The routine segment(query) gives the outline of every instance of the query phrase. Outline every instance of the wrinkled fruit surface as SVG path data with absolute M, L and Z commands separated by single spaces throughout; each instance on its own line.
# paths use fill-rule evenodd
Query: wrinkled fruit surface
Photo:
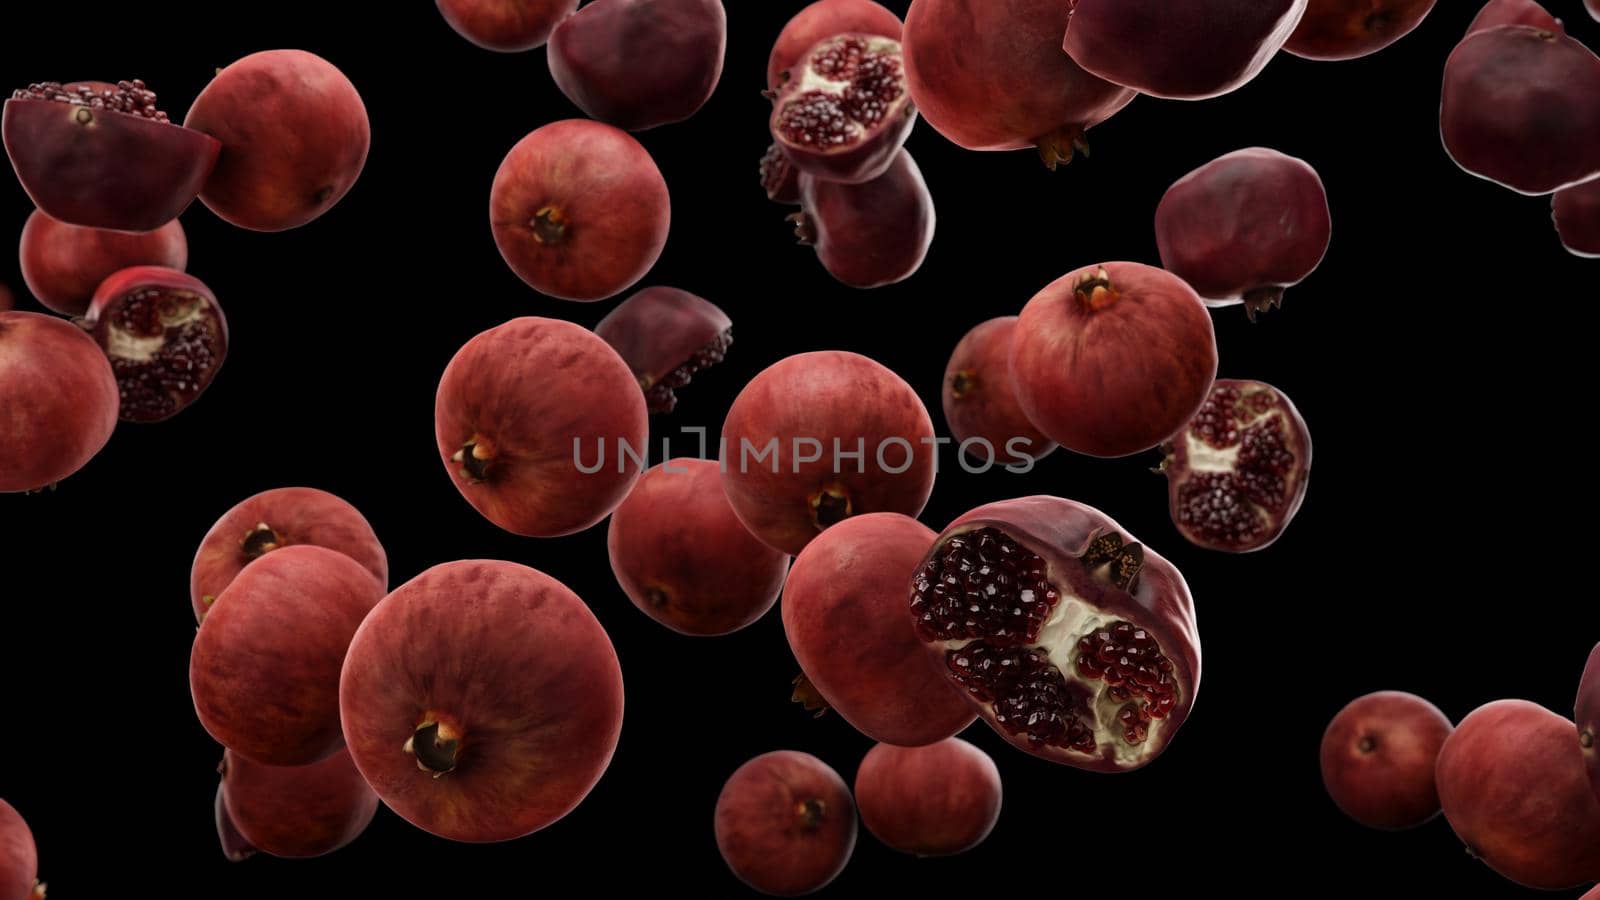
M 544 45 L 557 25 L 576 10 L 579 0 L 436 0 L 436 5 L 446 22 L 460 35 L 480 47 L 499 52 L 520 52 Z
M 37 851 L 31 831 L 19 813 L 3 799 L 0 799 L 0 900 L 29 900 L 35 890 L 37 873 Z
M 1581 257 L 1600 258 L 1600 178 L 1587 183 L 1555 192 L 1552 201 L 1553 217 L 1558 234 L 1564 246 L 1572 253 Z
M 7 436 L 0 448 L 0 493 L 38 490 L 54 484 L 82 468 L 109 440 L 118 418 L 118 385 L 109 363 L 95 342 L 71 323 L 43 314 L 0 310 L 0 432 Z
M 868 752 L 856 774 L 855 797 L 868 832 L 893 849 L 918 856 L 943 856 L 966 852 L 984 841 L 998 820 L 1002 799 L 1002 785 L 999 770 L 989 755 L 965 741 L 953 737 L 924 747 L 910 748 L 881 743 Z
M 1579 730 L 1579 743 L 1590 779 L 1591 785 L 1600 798 L 1600 745 L 1600 698 L 1600 644 L 1591 653 L 1581 680 L 1575 710 L 1575 722 Z
M 152 266 L 140 266 L 119 271 L 100 285 L 81 323 L 103 350 L 111 363 L 119 387 L 121 420 L 146 424 L 168 419 L 190 406 L 210 386 L 227 357 L 229 327 L 213 292 L 201 280 L 175 270 Z
M 826 270 L 836 279 L 853 288 L 868 289 L 904 281 L 921 268 L 933 239 L 936 223 L 935 208 L 923 176 L 908 151 L 900 149 L 886 173 L 863 184 L 845 184 L 802 174 L 799 179 L 802 211 L 788 218 L 795 223 L 798 242 L 813 247 Z
M 815 756 L 795 751 L 774 751 L 754 758 L 738 768 L 725 784 L 717 800 L 713 828 L 720 853 L 735 875 L 752 889 L 778 896 L 797 896 L 817 891 L 834 880 L 847 864 L 854 849 L 857 833 L 856 812 L 849 788 L 836 772 Z
M 153 231 L 138 233 L 79 227 L 58 221 L 35 209 L 23 229 L 19 253 L 22 275 L 30 291 L 44 306 L 63 315 L 80 316 L 86 313 L 98 286 L 110 276 L 123 269 L 144 264 L 181 271 L 186 268 L 188 257 L 187 241 L 182 227 L 176 219 Z
M 1039 459 L 1054 451 L 1057 445 L 1034 427 L 1020 408 L 1010 370 L 1010 357 L 1018 316 L 991 319 L 975 327 L 964 336 L 955 349 L 945 371 L 942 396 L 944 414 L 952 435 L 967 454 L 983 462 L 1020 463 L 1026 458 Z
M 1438 0 L 1309 0 L 1307 11 L 1285 46 L 1286 50 L 1294 55 L 1317 60 L 1349 60 L 1369 55 L 1387 47 L 1413 31 L 1432 10 Z
M 902 24 L 898 16 L 873 0 L 817 0 L 804 8 L 791 19 L 780 33 L 769 56 L 767 76 L 769 91 L 776 92 L 783 86 L 791 70 L 810 49 L 825 39 L 848 33 L 875 35 L 900 40 L 902 32 Z
M 1441 812 L 1434 770 L 1442 746 L 1454 728 L 1439 708 L 1422 698 L 1404 692 L 1386 691 L 1366 695 L 1350 703 L 1333 719 L 1321 740 L 1320 763 L 1324 786 L 1339 809 L 1364 826 L 1384 830 L 1403 830 L 1429 822 Z
M 727 40 L 727 22 L 722 0 L 594 0 L 558 25 L 551 37 L 547 57 L 551 73 L 558 88 L 588 116 L 633 132 L 689 119 L 710 98 L 721 77 Z
M 635 375 L 651 413 L 663 414 L 672 412 L 678 402 L 675 391 L 689 384 L 693 376 L 721 362 L 732 343 L 731 320 L 719 307 L 689 292 L 667 287 L 650 287 L 639 292 L 618 306 L 597 325 L 594 332 L 615 349 Z
M 775 102 L 769 125 L 775 142 L 799 171 L 832 181 L 857 184 L 877 178 L 889 168 L 916 123 L 916 110 L 906 86 L 900 43 L 892 38 L 863 34 L 844 34 L 823 40 L 810 50 L 792 69 Z
M 308 766 L 284 767 L 261 765 L 228 750 L 221 765 L 218 804 L 236 834 L 253 850 L 284 858 L 310 858 L 325 855 L 348 845 L 363 833 L 376 813 L 378 799 L 356 769 L 347 750 L 341 749 L 326 759 Z M 237 854 L 225 851 L 232 859 Z

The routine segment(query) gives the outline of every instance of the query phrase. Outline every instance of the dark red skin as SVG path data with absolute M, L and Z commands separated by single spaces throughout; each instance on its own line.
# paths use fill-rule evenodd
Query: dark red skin
M 1437 786 L 1446 819 L 1469 852 L 1499 874 L 1526 887 L 1545 890 L 1572 888 L 1600 880 L 1600 803 L 1592 792 L 1572 722 L 1535 704 L 1518 700 L 1501 700 L 1477 709 L 1461 722 L 1441 750 L 1436 769 Z
M 931 664 L 905 613 L 906 585 L 937 535 L 914 519 L 894 512 L 857 515 L 827 529 L 798 555 L 784 587 L 781 614 L 789 644 L 807 680 L 826 704 L 857 730 L 874 740 L 905 746 L 925 746 L 960 733 L 976 718 L 966 701 Z
M 536 290 L 559 299 L 588 302 L 610 298 L 638 282 L 656 262 L 666 242 L 671 218 L 668 187 L 649 152 L 627 133 L 606 124 L 585 120 L 564 120 L 540 127 L 518 143 L 504 159 L 495 177 L 490 200 L 490 222 L 500 254 L 515 273 Z
M 1167 191 L 1157 208 L 1154 227 L 1164 268 L 1188 282 L 1209 306 L 1245 305 L 1250 316 L 1281 305 L 1284 290 L 1308 277 L 1322 262 L 1331 240 L 1331 216 L 1324 186 L 1315 169 L 1302 160 L 1265 148 L 1249 148 L 1222 156 L 1183 177 Z
M 1069 56 L 1086 70 L 1109 81 L 1158 97 L 1188 100 L 1206 99 L 1232 92 L 1256 77 L 1294 32 L 1307 8 L 1307 0 L 1204 0 L 1175 3 L 1164 0 L 1070 0 L 1071 16 L 1063 46 Z
M 607 768 L 619 737 L 623 710 L 623 677 L 609 637 L 580 598 L 559 582 L 538 571 L 508 562 L 475 560 L 447 563 L 428 570 L 390 594 L 371 614 L 353 640 L 340 685 L 340 705 L 347 742 L 357 767 L 385 804 L 412 824 L 444 838 L 470 842 L 506 841 L 542 829 L 566 815 L 589 793 Z M 458 741 L 455 754 L 439 744 L 445 740 Z
M 1365 695 L 1346 706 L 1331 722 L 1321 742 L 1320 763 L 1324 786 L 1339 809 L 1358 823 L 1374 829 L 1396 831 L 1417 827 L 1440 815 L 1440 803 L 1435 780 L 1435 767 L 1441 747 L 1454 729 L 1447 717 L 1429 701 L 1406 692 L 1386 691 Z
M 718 462 L 679 457 L 647 471 L 610 519 L 607 543 L 612 570 L 624 592 L 639 610 L 676 633 L 695 636 L 718 636 L 739 631 L 762 617 L 777 601 L 789 567 L 789 556 L 754 539 L 735 515 L 722 489 Z
M 731 320 L 719 307 L 691 293 L 673 288 L 657 286 L 643 289 L 618 306 L 596 325 L 594 332 L 615 349 L 632 371 L 644 392 L 653 412 L 670 412 L 677 401 L 673 392 L 679 379 L 675 374 L 692 375 L 693 371 L 679 372 L 687 366 L 697 371 L 696 358 L 705 359 L 707 353 L 718 358 L 731 342 Z
M 1290 54 L 1313 60 L 1339 61 L 1360 58 L 1386 48 L 1412 32 L 1433 9 L 1438 0 L 1310 0 L 1304 16 L 1284 47 Z
M 353 559 L 326 548 L 302 544 L 273 552 L 244 569 L 221 594 L 201 625 L 190 657 L 190 687 L 200 721 L 213 738 L 235 752 L 263 765 L 306 766 L 327 758 L 342 748 L 338 696 L 339 673 L 350 641 L 365 616 L 383 597 L 385 586 Z
M 348 751 L 342 749 L 326 759 L 308 766 L 282 767 L 257 764 L 230 751 L 224 753 L 218 799 L 237 835 L 255 850 L 284 858 L 314 858 L 336 851 L 357 839 L 373 820 L 379 801 L 353 764 Z
M 48 487 L 79 470 L 106 445 L 118 421 L 119 391 L 110 365 L 97 344 L 75 325 L 50 315 L 0 310 L 0 430 L 7 438 L 0 453 L 0 493 L 32 491 Z
M 714 829 L 719 851 L 736 877 L 753 889 L 774 896 L 799 896 L 821 890 L 840 874 L 853 853 L 857 832 L 855 807 L 848 786 L 837 773 L 818 758 L 798 751 L 775 751 L 758 756 L 742 765 L 726 782 L 716 803 Z
M 780 33 L 769 56 L 767 76 L 768 89 L 775 92 L 785 83 L 789 70 L 814 46 L 822 40 L 844 33 L 873 34 L 900 40 L 902 36 L 902 23 L 898 16 L 873 0 L 817 0 L 801 10 L 788 22 Z
M 32 834 L 26 823 L 18 812 L 4 800 L 0 798 L 0 900 L 27 900 L 35 895 L 42 900 L 43 894 L 34 895 L 37 884 L 37 852 Z
M 1061 38 L 1067 27 L 1070 4 L 1056 0 L 913 0 L 907 14 L 903 42 L 908 84 L 920 114 L 943 136 L 965 149 L 998 151 L 1037 148 L 1048 167 L 1071 161 L 1076 151 L 1087 147 L 1084 132 L 1115 114 L 1133 100 L 1137 93 L 1090 74 L 1061 52 Z
M 1468 28 L 1467 35 L 1502 25 L 1525 25 L 1564 34 L 1562 22 L 1550 14 L 1546 8 L 1533 0 L 1488 0 Z
M 1597 796 L 1600 797 L 1600 745 L 1600 698 L 1600 644 L 1590 654 L 1581 680 L 1575 708 L 1575 722 L 1579 731 L 1579 743 L 1591 784 Z
M 520 52 L 544 45 L 557 25 L 576 10 L 579 0 L 436 0 L 436 5 L 446 22 L 459 34 L 479 47 L 499 52 Z
M 762 160 L 760 169 L 762 185 L 771 201 L 784 205 L 796 205 L 800 204 L 799 173 L 779 146 L 775 144 L 769 147 Z
M 253 857 L 258 851 L 237 829 L 227 808 L 221 783 L 219 783 L 213 803 L 214 817 L 220 846 L 224 856 L 228 861 L 237 863 Z
M 1600 0 L 1585 0 L 1585 5 L 1591 17 L 1600 23 Z
M 922 857 L 954 855 L 974 848 L 987 838 L 999 818 L 1002 801 L 1002 784 L 998 768 L 988 754 L 965 741 L 953 737 L 928 746 L 909 748 L 880 743 L 867 753 L 855 777 L 855 796 L 865 828 L 889 848 Z
M 1590 258 L 1600 258 L 1600 178 L 1581 185 L 1555 192 L 1552 201 L 1552 211 L 1556 229 L 1564 246 L 1574 255 Z
M 801 244 L 813 246 L 824 267 L 836 280 L 854 288 L 869 289 L 900 282 L 915 274 L 924 261 L 934 236 L 937 215 L 925 180 L 910 154 L 902 148 L 885 174 L 863 184 L 847 184 L 824 180 L 802 173 L 799 179 L 802 212 L 790 216 Z
M 107 354 L 119 383 L 121 420 L 146 424 L 169 419 L 193 404 L 209 387 L 225 362 L 228 348 L 228 324 L 213 292 L 201 280 L 179 271 L 156 266 L 136 266 L 119 271 L 100 284 L 84 317 L 79 321 Z M 162 295 L 153 317 L 132 316 L 137 324 L 130 327 L 121 320 L 128 305 L 154 292 Z M 166 356 L 150 361 L 143 341 L 158 339 Z M 156 371 L 166 373 L 166 382 L 156 381 Z
M 1022 410 L 1040 431 L 1070 450 L 1098 457 L 1121 457 L 1153 448 L 1188 423 L 1205 400 L 1216 374 L 1217 352 L 1210 315 L 1196 293 L 1180 279 L 1164 271 L 1137 263 L 1114 262 L 1080 269 L 1061 278 L 1036 295 L 1022 311 L 1013 342 L 1012 374 Z
M 1511 24 L 1471 33 L 1452 53 L 1445 67 L 1440 129 L 1447 152 L 1463 170 L 1526 195 L 1544 195 L 1600 176 L 1600 57 L 1561 32 Z
M 224 149 L 199 198 L 222 219 L 249 230 L 275 232 L 303 226 L 329 211 L 353 187 L 364 167 L 372 137 L 366 109 L 357 89 L 337 67 L 313 54 L 296 50 L 272 50 L 249 55 L 224 68 L 196 98 L 184 125 L 215 137 Z
M 943 411 L 952 436 L 959 443 L 982 440 L 989 445 L 974 444 L 967 453 L 983 462 L 993 461 L 1007 465 L 1022 461 L 1023 456 L 1038 460 L 1052 453 L 1058 445 L 1037 430 L 1022 412 L 1010 374 L 1010 357 L 1018 316 L 990 319 L 969 331 L 957 345 L 945 371 L 942 394 Z
M 152 265 L 183 272 L 189 259 L 185 231 L 176 219 L 151 232 L 135 233 L 80 227 L 57 221 L 41 211 L 33 211 L 23 229 L 19 253 L 22 276 L 29 289 L 43 306 L 67 316 L 81 316 L 87 311 L 98 286 L 116 272 L 133 266 Z
M 895 373 L 865 356 L 841 351 L 821 351 L 786 357 L 756 376 L 734 401 L 723 425 L 723 487 L 738 517 L 755 536 L 776 549 L 796 555 L 826 527 L 848 516 L 882 511 L 918 516 L 931 494 L 936 470 L 931 418 L 915 391 Z M 842 458 L 834 466 L 833 442 L 836 438 L 847 454 L 865 446 L 865 459 Z M 821 459 L 811 463 L 800 459 L 817 453 L 807 439 L 822 443 Z M 773 439 L 777 440 L 777 454 L 756 459 Z M 911 444 L 910 455 L 896 439 Z M 886 466 L 877 460 L 880 445 Z M 905 472 L 890 472 L 910 462 Z M 794 440 L 802 439 L 798 454 Z
M 191 600 L 197 621 L 203 620 L 218 596 L 247 565 L 273 551 L 296 545 L 315 545 L 340 552 L 365 568 L 387 589 L 388 571 L 387 555 L 369 523 L 355 507 L 331 493 L 303 486 L 268 490 L 249 497 L 228 510 L 205 534 L 192 564 L 190 582 Z
M 623 501 L 642 471 L 641 463 L 623 454 L 623 443 L 637 454 L 645 453 L 649 424 L 644 399 L 627 364 L 601 338 L 571 322 L 524 316 L 474 336 L 453 358 L 440 381 L 435 407 L 435 431 L 441 459 L 454 484 L 470 504 L 499 527 L 523 536 L 550 537 L 576 533 L 597 524 Z M 592 468 L 604 450 L 604 466 L 591 474 L 579 470 L 578 461 Z
M 902 47 L 892 39 L 864 33 L 848 33 L 828 38 L 811 49 L 792 69 L 786 83 L 774 98 L 768 129 L 793 168 L 826 181 L 860 184 L 879 178 L 893 164 L 917 122 L 916 108 L 904 84 Z M 853 117 L 844 99 L 855 90 L 869 90 L 878 101 L 870 105 L 875 121 Z M 850 126 L 842 143 L 819 140 L 819 123 L 832 128 L 835 119 Z M 875 64 L 869 69 L 834 69 L 842 60 L 866 60 Z M 819 91 L 838 105 L 819 113 L 817 97 Z
M 594 0 L 559 24 L 550 38 L 547 59 L 555 83 L 565 95 L 587 115 L 631 132 L 687 120 L 708 101 L 721 78 L 727 39 L 727 22 L 722 0 Z

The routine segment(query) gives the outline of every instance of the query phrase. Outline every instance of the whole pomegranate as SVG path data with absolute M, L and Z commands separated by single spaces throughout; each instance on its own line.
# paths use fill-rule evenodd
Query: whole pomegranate
M 918 856 L 946 856 L 964 852 L 984 842 L 996 823 L 1001 810 L 1002 788 L 999 770 L 988 753 L 958 738 L 952 737 L 927 746 L 910 748 L 881 743 L 869 750 L 854 779 L 856 800 L 866 829 L 892 849 Z
M 1577 256 L 1589 258 L 1600 258 L 1600 178 L 1584 184 L 1557 191 L 1552 198 L 1552 215 L 1558 235 L 1567 250 Z
M 769 91 L 775 93 L 782 87 L 796 63 L 813 47 L 825 39 L 848 33 L 875 35 L 900 40 L 902 33 L 902 23 L 898 16 L 873 0 L 817 0 L 795 14 L 782 30 L 769 55 L 767 76 Z
M 48 487 L 78 471 L 106 445 L 118 421 L 118 382 L 102 350 L 81 329 L 56 317 L 28 312 L 0 311 L 0 410 L 5 410 L 5 442 L 0 445 L 0 493 L 32 491 Z
M 800 244 L 812 246 L 822 264 L 832 277 L 853 288 L 870 289 L 904 281 L 918 271 L 926 258 L 934 236 L 936 221 L 934 204 L 920 170 L 907 150 L 900 149 L 885 173 L 863 184 L 846 184 L 806 174 L 799 175 L 801 212 L 789 216 Z
M 4 800 L 0 798 L 0 900 L 44 900 L 44 886 L 37 882 L 37 851 L 31 830 L 18 812 Z
M 137 266 L 119 271 L 100 284 L 80 325 L 97 341 L 110 361 L 119 387 L 121 420 L 146 424 L 171 418 L 194 403 L 212 383 L 226 359 L 228 347 L 228 323 L 212 291 L 197 278 L 175 270 L 154 266 Z
M 790 71 L 776 98 L 769 124 L 775 143 L 798 171 L 831 181 L 859 184 L 878 178 L 893 164 L 916 122 L 916 109 L 907 90 L 900 42 L 892 38 L 862 33 L 847 33 L 824 39 L 808 51 Z
M 968 455 L 990 463 L 998 460 L 1005 463 L 1042 459 L 1056 449 L 1056 444 L 1036 429 L 1022 411 L 1011 375 L 1010 360 L 1018 316 L 990 319 L 969 331 L 957 345 L 946 368 L 942 396 L 945 418 L 953 436 Z
M 1309 0 L 1306 13 L 1284 47 L 1290 54 L 1316 60 L 1348 60 L 1363 57 L 1384 49 L 1412 32 L 1433 9 L 1438 0 Z
M 857 831 L 855 806 L 848 786 L 832 768 L 814 756 L 794 751 L 774 751 L 751 759 L 732 774 L 720 792 L 715 809 L 714 832 L 720 854 L 736 876 L 752 889 L 778 896 L 797 896 L 817 891 L 833 881 L 848 863 L 855 846 Z
M 86 312 L 99 285 L 119 270 L 149 264 L 183 272 L 188 260 L 187 236 L 177 219 L 151 232 L 137 233 L 82 227 L 57 221 L 37 209 L 29 217 L 23 229 L 19 253 L 22 276 L 30 291 L 44 306 L 63 315 L 80 316 Z
M 1329 724 L 1321 744 L 1320 759 L 1323 784 L 1339 809 L 1359 823 L 1380 830 L 1400 830 L 1416 827 L 1438 816 L 1441 809 L 1434 771 L 1441 747 L 1454 729 L 1447 717 L 1429 701 L 1412 694 L 1385 690 L 1361 697 L 1347 705 Z

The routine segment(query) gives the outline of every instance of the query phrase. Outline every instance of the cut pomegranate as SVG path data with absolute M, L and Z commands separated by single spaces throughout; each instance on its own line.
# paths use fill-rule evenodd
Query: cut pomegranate
M 719 307 L 689 292 L 667 287 L 645 288 L 622 303 L 597 325 L 594 332 L 616 350 L 632 371 L 642 389 L 650 412 L 660 414 L 671 413 L 678 402 L 674 391 L 689 384 L 694 375 L 721 362 L 732 343 L 731 320 Z
M 829 37 L 812 48 L 790 71 L 788 79 L 775 100 L 770 126 L 775 141 L 798 170 L 830 180 L 855 184 L 875 179 L 888 169 L 916 123 L 916 109 L 907 90 L 900 41 L 860 32 Z
M 140 266 L 122 270 L 101 284 L 82 323 L 106 353 L 117 380 L 121 399 L 120 416 L 124 422 L 157 422 L 171 417 L 189 406 L 208 388 L 227 356 L 228 325 L 212 291 L 198 279 L 175 270 L 152 266 Z
M 1502 25 L 1520 24 L 1565 34 L 1562 22 L 1553 16 L 1540 4 L 1532 0 L 1490 0 L 1483 7 L 1469 26 L 1467 35 Z

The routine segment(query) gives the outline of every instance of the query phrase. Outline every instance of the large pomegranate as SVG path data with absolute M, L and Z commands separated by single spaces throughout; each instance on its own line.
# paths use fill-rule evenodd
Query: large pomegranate
M 1600 258 L 1600 178 L 1587 183 L 1556 192 L 1552 199 L 1552 215 L 1557 232 L 1565 248 L 1577 257 Z

